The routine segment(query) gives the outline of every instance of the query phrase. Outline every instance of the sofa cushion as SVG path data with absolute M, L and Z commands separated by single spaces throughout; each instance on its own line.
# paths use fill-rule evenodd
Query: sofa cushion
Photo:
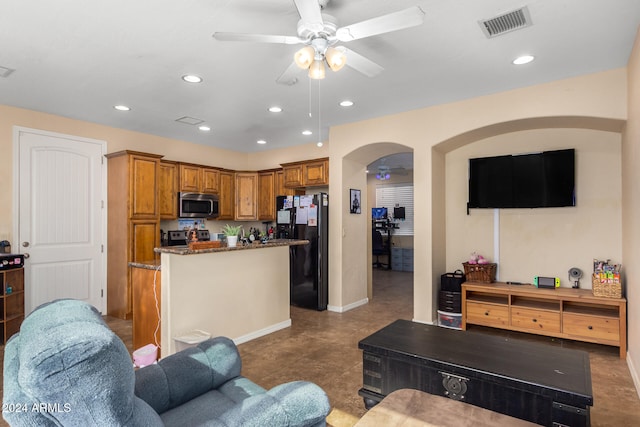
M 231 379 L 240 375 L 241 367 L 241 358 L 233 341 L 225 337 L 218 337 L 207 340 L 196 347 L 191 347 L 162 359 L 156 364 L 147 366 L 136 371 L 136 378 L 135 393 L 160 414 L 183 404 L 200 395 L 217 388 Z

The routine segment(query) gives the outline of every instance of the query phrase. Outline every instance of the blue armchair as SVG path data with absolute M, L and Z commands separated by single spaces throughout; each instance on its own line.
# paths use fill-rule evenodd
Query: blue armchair
M 19 334 L 14 335 L 5 346 L 4 367 L 3 416 L 12 426 L 223 426 L 324 426 L 330 408 L 327 396 L 316 384 L 302 381 L 291 382 L 266 390 L 241 375 L 241 360 L 234 342 L 224 337 L 215 338 L 162 359 L 158 363 L 135 371 L 129 354 L 123 342 L 107 327 L 94 307 L 78 300 L 59 300 L 40 307 L 25 318 Z

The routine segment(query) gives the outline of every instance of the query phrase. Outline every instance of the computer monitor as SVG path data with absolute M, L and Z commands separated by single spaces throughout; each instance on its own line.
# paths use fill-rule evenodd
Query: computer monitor
M 379 208 L 372 208 L 372 220 L 380 220 L 387 219 L 388 214 L 387 209 L 386 207 L 383 207 Z

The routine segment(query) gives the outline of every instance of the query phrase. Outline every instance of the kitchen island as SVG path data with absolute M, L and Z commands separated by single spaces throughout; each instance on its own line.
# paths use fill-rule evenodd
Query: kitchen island
M 130 263 L 132 269 L 158 270 L 160 279 L 156 281 L 155 300 L 159 301 L 161 358 L 177 351 L 175 338 L 184 336 L 195 330 L 202 330 L 214 336 L 227 336 L 238 344 L 290 326 L 289 246 L 309 244 L 308 240 L 278 239 L 263 244 L 258 243 L 242 246 L 192 250 L 185 246 L 155 248 L 155 252 L 160 254 L 160 264 Z M 134 290 L 134 295 L 153 295 L 154 280 L 143 280 L 135 282 L 133 287 L 140 286 L 148 288 L 146 292 Z M 136 319 L 137 313 L 134 308 L 134 325 L 143 323 L 143 319 Z M 155 307 L 147 308 L 147 315 L 155 311 Z

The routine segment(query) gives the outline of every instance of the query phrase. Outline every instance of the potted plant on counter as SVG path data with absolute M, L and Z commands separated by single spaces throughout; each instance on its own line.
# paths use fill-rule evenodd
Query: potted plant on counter
M 235 226 L 231 226 L 227 223 L 222 229 L 223 234 L 226 236 L 227 244 L 228 247 L 235 247 L 237 244 L 238 236 L 242 228 L 242 225 Z

